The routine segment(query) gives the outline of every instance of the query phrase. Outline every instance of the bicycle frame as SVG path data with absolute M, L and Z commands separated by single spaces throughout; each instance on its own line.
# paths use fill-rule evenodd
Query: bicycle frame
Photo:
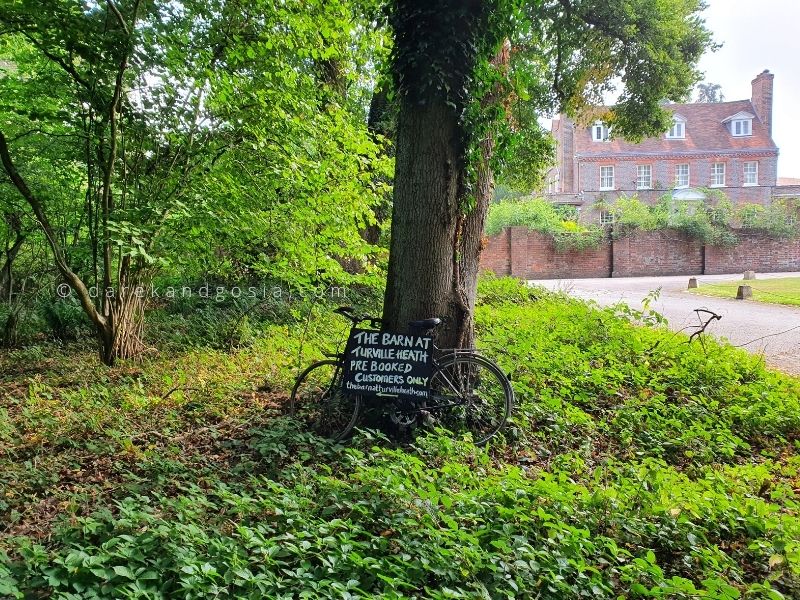
M 325 353 L 326 360 L 313 362 L 298 377 L 290 397 L 290 412 L 305 420 L 315 430 L 335 440 L 343 439 L 355 426 L 364 400 L 382 398 L 393 422 L 402 427 L 413 425 L 419 415 L 424 415 L 426 424 L 431 412 L 451 413 L 440 420 L 445 427 L 454 431 L 464 429 L 471 433 L 478 444 L 483 444 L 503 427 L 513 407 L 513 392 L 509 379 L 495 363 L 472 348 L 440 348 L 432 343 L 429 356 L 431 370 L 427 380 L 418 380 L 412 394 L 402 388 L 397 392 L 376 393 L 372 391 L 348 392 L 348 387 L 342 380 L 343 373 L 347 368 L 346 346 L 333 353 Z M 369 322 L 368 330 L 379 331 L 385 329 L 379 318 L 361 315 L 349 307 L 341 307 L 333 311 L 349 319 L 351 323 L 349 339 L 353 337 L 353 331 L 365 322 Z M 419 335 L 427 334 L 442 321 L 438 317 L 409 323 L 409 329 Z M 319 377 L 332 377 L 323 382 Z M 328 413 L 327 407 L 333 407 L 333 412 Z
M 456 386 L 445 378 L 446 383 L 453 390 L 454 396 L 447 396 L 439 394 L 430 394 L 426 400 L 437 400 L 435 404 L 424 403 L 424 406 L 417 406 L 422 404 L 420 398 L 404 394 L 360 394 L 364 397 L 368 398 L 372 397 L 387 398 L 394 402 L 408 400 L 416 407 L 408 411 L 417 413 L 423 411 L 441 410 L 461 406 L 466 403 L 466 398 L 461 398 Z M 442 364 L 452 357 L 481 355 L 476 348 L 438 348 L 434 343 L 433 372 L 437 372 Z M 368 322 L 374 327 L 380 323 L 380 319 L 365 315 L 361 316 L 350 314 L 348 310 L 343 311 L 339 310 L 340 314 L 351 321 L 351 332 L 363 322 Z M 335 353 L 326 353 L 325 357 L 334 358 L 343 366 L 345 359 L 344 351 Z M 339 372 L 342 366 L 336 368 L 334 381 L 338 378 Z M 448 400 L 452 400 L 455 395 L 459 399 L 455 401 L 443 402 Z

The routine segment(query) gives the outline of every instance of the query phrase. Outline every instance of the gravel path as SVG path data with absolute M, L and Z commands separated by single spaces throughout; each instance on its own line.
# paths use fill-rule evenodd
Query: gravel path
M 762 354 L 769 365 L 789 373 L 800 375 L 800 307 L 795 307 L 719 298 L 693 294 L 686 292 L 689 276 L 653 277 L 553 280 L 537 280 L 531 282 L 551 289 L 564 291 L 575 297 L 594 300 L 603 307 L 623 301 L 635 308 L 641 308 L 641 301 L 650 291 L 661 288 L 661 295 L 651 307 L 665 316 L 674 331 L 697 323 L 697 318 L 693 310 L 697 308 L 706 308 L 722 315 L 722 319 L 711 323 L 706 331 L 719 338 L 725 338 L 735 345 L 741 345 L 753 353 Z M 697 277 L 700 288 L 706 282 L 739 280 L 742 275 L 709 275 Z M 778 273 L 774 274 L 757 274 L 758 279 L 778 277 L 800 276 L 800 273 Z

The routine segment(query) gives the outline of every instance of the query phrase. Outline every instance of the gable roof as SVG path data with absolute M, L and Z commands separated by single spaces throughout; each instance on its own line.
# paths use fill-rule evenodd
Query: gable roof
M 667 104 L 662 107 L 686 119 L 685 138 L 677 139 L 667 139 L 665 135 L 654 138 L 648 138 L 637 144 L 621 139 L 614 139 L 608 142 L 596 142 L 592 140 L 589 126 L 575 126 L 575 152 L 577 156 L 589 158 L 638 156 L 649 155 L 686 155 L 705 154 L 718 151 L 735 153 L 758 152 L 777 154 L 778 150 L 767 129 L 755 114 L 755 110 L 750 99 L 730 102 L 679 104 Z M 753 114 L 752 135 L 746 136 L 734 137 L 723 122 L 729 117 L 744 112 Z
M 735 114 L 728 117 L 722 120 L 723 124 L 731 121 L 736 120 L 754 119 L 755 115 L 749 112 L 745 111 L 740 111 Z

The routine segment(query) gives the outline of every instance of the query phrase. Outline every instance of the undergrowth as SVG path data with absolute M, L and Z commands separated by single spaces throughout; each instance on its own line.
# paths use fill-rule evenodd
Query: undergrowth
M 800 382 L 766 369 L 758 358 L 708 339 L 703 346 L 662 328 L 636 326 L 616 313 L 494 277 L 483 281 L 477 319 L 480 346 L 510 374 L 517 398 L 516 414 L 500 440 L 486 450 L 438 431 L 421 432 L 412 445 L 400 446 L 375 432 L 363 431 L 345 445 L 334 445 L 302 431 L 282 413 L 295 370 L 340 340 L 347 325 L 320 312 L 312 320 L 260 326 L 256 340 L 240 348 L 174 347 L 110 369 L 93 366 L 81 347 L 40 345 L 37 352 L 0 355 L 0 597 L 111 598 L 787 598 L 800 596 L 800 457 Z

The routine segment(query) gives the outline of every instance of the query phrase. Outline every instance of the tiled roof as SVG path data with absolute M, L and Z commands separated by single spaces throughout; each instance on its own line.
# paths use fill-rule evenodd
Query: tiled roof
M 800 178 L 780 177 L 777 180 L 777 185 L 782 186 L 793 186 L 800 185 Z
M 577 155 L 587 157 L 640 154 L 655 155 L 684 153 L 693 154 L 721 151 L 764 151 L 771 154 L 777 154 L 777 147 L 766 129 L 757 116 L 753 119 L 751 136 L 734 137 L 722 121 L 740 112 L 757 114 L 750 100 L 715 103 L 669 104 L 663 107 L 686 118 L 685 139 L 666 139 L 665 134 L 657 138 L 648 138 L 637 144 L 620 139 L 615 139 L 609 142 L 594 142 L 591 137 L 591 132 L 588 126 L 575 125 L 575 151 Z

